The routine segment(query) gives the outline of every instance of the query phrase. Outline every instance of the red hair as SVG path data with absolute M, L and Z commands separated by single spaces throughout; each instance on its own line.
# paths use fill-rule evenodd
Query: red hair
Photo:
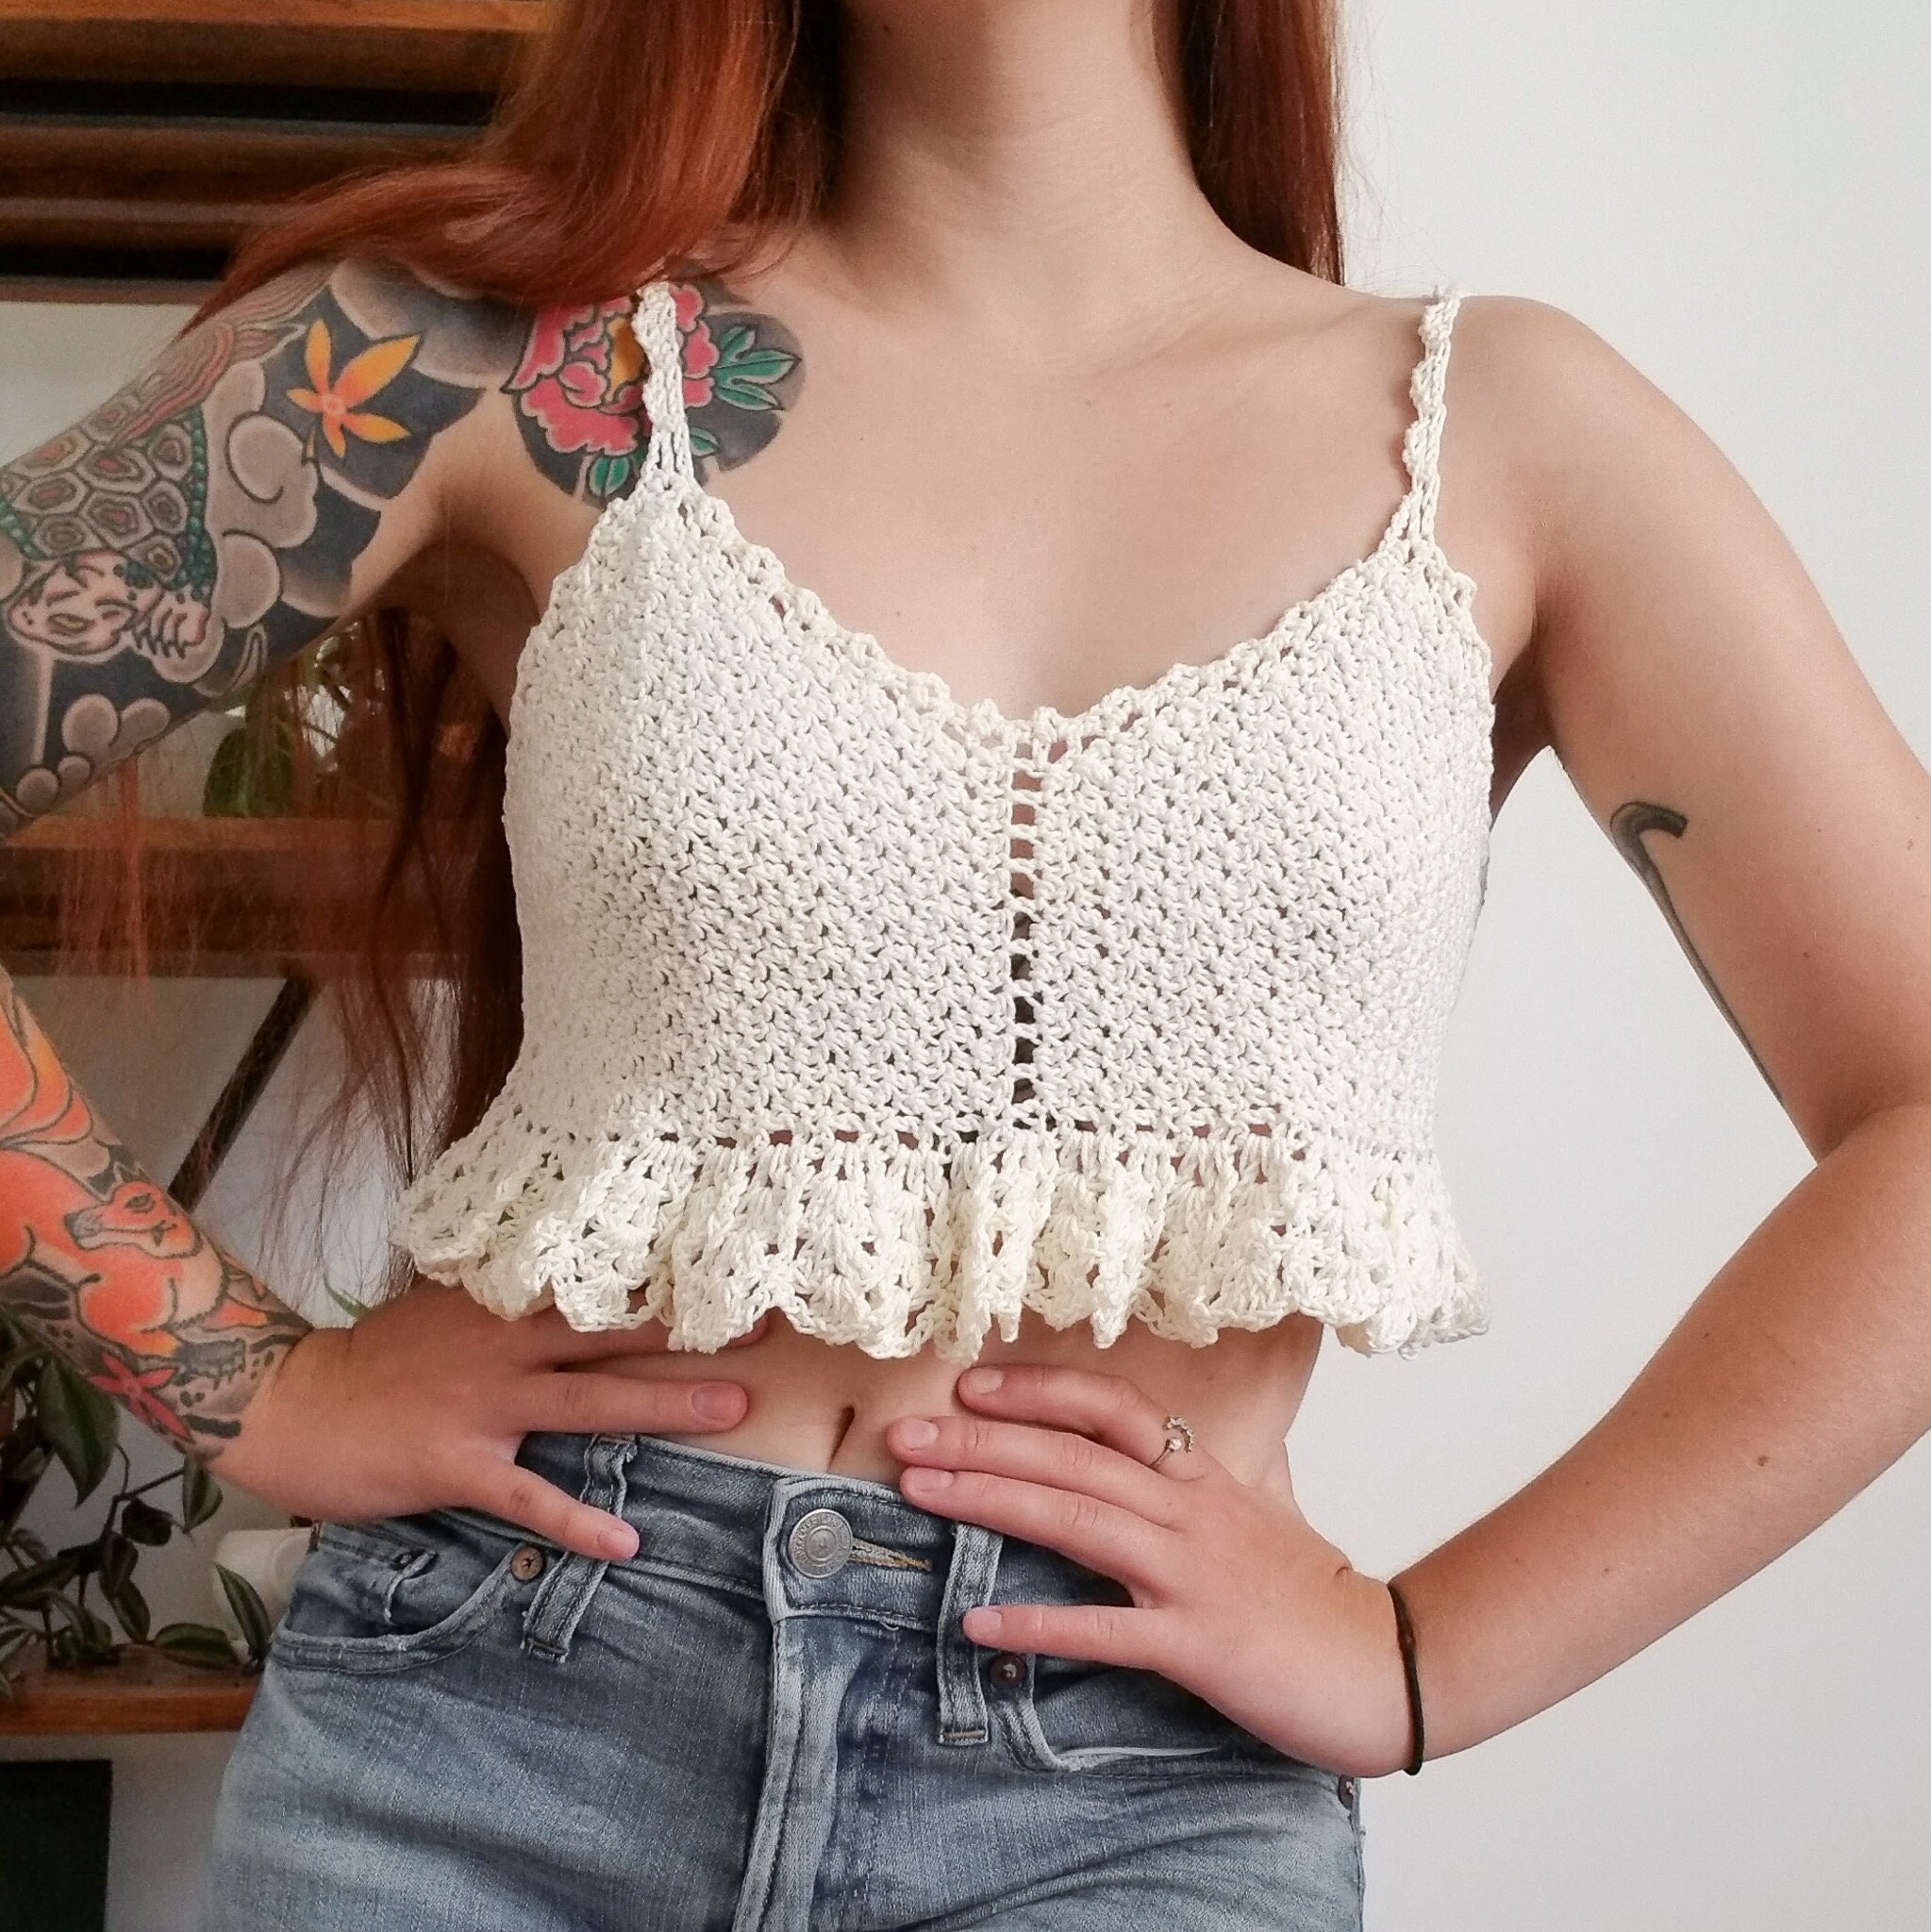
M 530 308 L 609 300 L 671 269 L 726 276 L 776 252 L 824 206 L 840 160 L 841 23 L 835 0 L 555 0 L 546 30 L 521 48 L 491 125 L 460 158 L 360 175 L 298 199 L 243 242 L 186 328 L 303 260 L 358 255 L 393 259 L 433 280 Z M 521 1039 L 520 948 L 500 818 L 504 729 L 446 643 L 391 609 L 360 620 L 347 654 L 351 719 L 378 751 L 391 824 L 389 856 L 363 910 L 355 967 L 336 979 L 349 1062 L 338 1117 L 368 1099 L 402 1175 L 474 1123 L 508 1070 Z M 1222 220 L 1250 246 L 1336 283 L 1343 277 L 1337 194 L 1340 78 L 1332 0 L 1176 0 L 1185 124 L 1196 177 Z M 425 1017 L 408 982 L 425 970 L 453 993 Z

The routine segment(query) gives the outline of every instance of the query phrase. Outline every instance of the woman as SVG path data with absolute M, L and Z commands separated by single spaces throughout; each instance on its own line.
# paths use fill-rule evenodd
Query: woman
M 210 1886 L 213 1926 L 1349 1926 L 1360 1924 L 1359 1781 L 1477 1743 L 1588 1684 L 1799 1540 L 1918 1437 L 1931 1391 L 1917 1286 L 1931 1241 L 1931 1019 L 1906 995 L 1931 911 L 1930 792 L 1774 525 L 1707 439 L 1580 323 L 1531 300 L 1348 291 L 1336 241 L 1331 27 L 1316 0 L 861 0 L 774 9 L 566 4 L 478 161 L 358 187 L 258 239 L 162 364 L 11 473 L 8 802 L 21 820 L 347 618 L 399 601 L 447 631 L 462 672 L 398 658 L 387 693 L 423 778 L 440 692 L 488 696 L 470 824 L 485 831 L 500 744 L 523 949 L 491 944 L 488 851 L 442 900 L 459 1001 L 441 1156 L 412 1174 L 395 1230 L 418 1279 L 350 1329 L 315 1330 L 177 1215 L 145 1243 L 101 1207 L 141 1181 L 13 1003 L 18 1124 L 6 1148 L 9 1304 L 223 1475 L 322 1525 L 225 1785 Z M 1478 1331 L 1486 1310 L 1426 1142 L 1436 1054 L 1480 899 L 1491 813 L 1545 744 L 1644 879 L 1820 1161 L 1723 1270 L 1616 1408 L 1524 1491 L 1390 1580 L 1363 1575 L 1298 1512 L 1283 1443 L 1323 1338 L 1402 1350 Z M 189 514 L 118 549 L 66 501 L 148 467 Z M 391 1074 L 438 1074 L 401 1034 Z

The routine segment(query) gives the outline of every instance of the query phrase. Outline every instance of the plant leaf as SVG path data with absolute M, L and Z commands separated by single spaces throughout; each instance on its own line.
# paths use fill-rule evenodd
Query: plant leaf
M 155 1632 L 150 1640 L 153 1646 L 176 1660 L 200 1667 L 233 1670 L 238 1660 L 231 1641 L 226 1633 L 214 1626 L 186 1623 L 172 1623 Z
M 181 1478 L 182 1519 L 185 1526 L 191 1530 L 208 1521 L 221 1507 L 224 1491 L 203 1465 L 193 1462 L 184 1462 Z
M 83 1604 L 73 1605 L 74 1630 L 81 1662 L 105 1662 L 112 1659 L 119 1648 L 112 1629 L 103 1618 Z
M 246 816 L 249 766 L 246 726 L 238 725 L 222 738 L 210 760 L 205 781 L 202 807 L 204 817 Z
M 138 1555 L 135 1544 L 122 1533 L 107 1529 L 99 1539 L 97 1565 L 104 1591 L 110 1593 L 130 1582 Z
M 17 1693 L 17 1682 L 9 1667 L 17 1656 L 38 1634 L 28 1626 L 14 1626 L 9 1628 L 0 1628 L 0 1702 L 10 1701 Z
M 140 1497 L 132 1497 L 125 1504 L 122 1509 L 120 1526 L 122 1534 L 132 1542 L 150 1547 L 160 1547 L 169 1541 L 175 1528 L 173 1519 Z
M 36 1384 L 36 1406 L 42 1430 L 72 1477 L 77 1503 L 92 1493 L 108 1472 L 118 1434 L 118 1415 L 113 1404 L 63 1360 L 50 1359 L 43 1365 Z
M 145 1598 L 130 1577 L 111 1589 L 104 1585 L 104 1593 L 119 1620 L 127 1638 L 136 1643 L 147 1641 L 151 1623 L 151 1613 Z
M 225 1566 L 217 1564 L 215 1568 L 228 1603 L 241 1630 L 250 1663 L 258 1664 L 265 1660 L 273 1631 L 273 1624 L 258 1594 L 246 1579 Z
M 14 1534 L 16 1524 L 52 1458 L 44 1445 L 37 1443 L 13 1465 L 0 1464 L 0 1536 Z
M 0 1579 L 0 1608 L 39 1609 L 48 1605 L 79 1572 L 81 1565 L 72 1555 L 64 1554 L 22 1567 Z

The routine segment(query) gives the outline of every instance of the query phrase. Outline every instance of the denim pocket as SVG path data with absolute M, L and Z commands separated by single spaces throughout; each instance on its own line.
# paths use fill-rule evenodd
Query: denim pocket
M 276 1662 L 294 1668 L 359 1672 L 397 1671 L 452 1656 L 482 1635 L 519 1581 L 514 1568 L 524 1542 L 487 1527 L 466 1512 L 438 1511 L 363 1524 L 320 1525 L 314 1547 L 297 1573 L 288 1611 L 275 1630 L 270 1653 Z
M 1026 1682 L 1010 1700 L 1017 1753 L 1031 1768 L 1057 1773 L 1107 1772 L 1180 1774 L 1193 1769 L 1224 1773 L 1249 1771 L 1320 1780 L 1334 1788 L 1332 1773 L 1279 1750 L 1174 1680 L 1155 1672 L 1040 1654 L 1029 1657 Z

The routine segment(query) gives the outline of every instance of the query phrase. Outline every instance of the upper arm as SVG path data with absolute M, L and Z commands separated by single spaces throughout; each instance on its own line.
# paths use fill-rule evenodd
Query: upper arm
M 1531 657 L 1550 742 L 1591 815 L 1634 868 L 1810 1149 L 1823 1153 L 1876 1107 L 1931 1097 L 1931 779 L 1878 701 L 1790 542 L 1732 463 L 1681 409 L 1586 325 L 1548 305 L 1503 297 L 1490 315 L 1514 372 L 1522 481 L 1536 510 L 1536 625 Z
M 403 269 L 375 261 L 316 261 L 298 265 L 203 320 L 81 421 L 0 468 L 0 835 L 46 809 L 194 712 L 227 700 L 259 675 L 376 603 L 399 571 L 446 526 L 456 481 L 506 441 L 502 416 L 476 406 L 517 377 L 541 321 L 497 301 L 432 289 Z M 560 488 L 571 488 L 583 463 L 522 441 L 524 451 Z

